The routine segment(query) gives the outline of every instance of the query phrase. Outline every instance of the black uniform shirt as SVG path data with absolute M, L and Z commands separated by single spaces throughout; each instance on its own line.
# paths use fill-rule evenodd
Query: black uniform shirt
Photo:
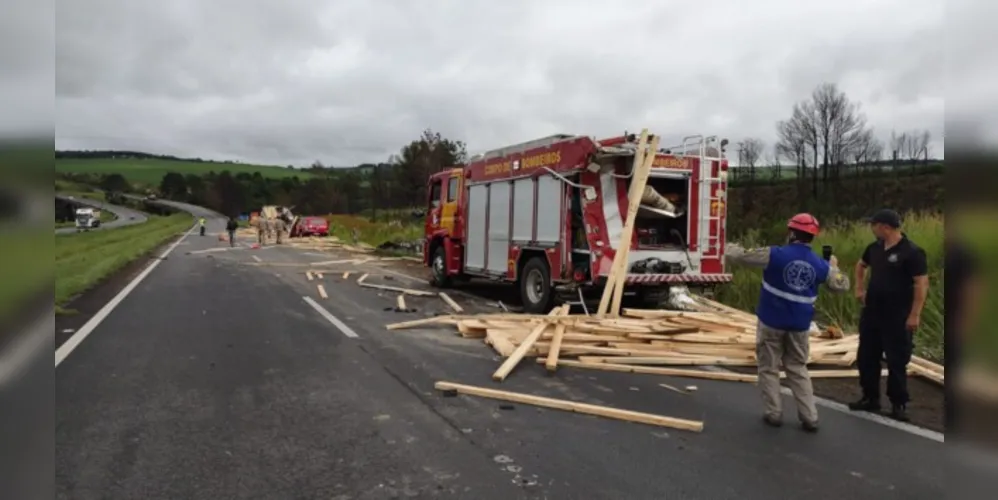
M 893 311 L 910 311 L 914 296 L 914 277 L 927 275 L 927 260 L 925 252 L 903 235 L 902 239 L 893 247 L 886 249 L 883 241 L 877 241 L 869 245 L 863 253 L 862 260 L 870 269 L 871 276 L 868 281 L 866 303 L 868 307 Z

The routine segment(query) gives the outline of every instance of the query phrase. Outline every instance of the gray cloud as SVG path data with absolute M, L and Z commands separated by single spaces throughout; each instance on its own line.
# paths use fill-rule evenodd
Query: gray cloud
M 561 132 L 603 136 L 646 126 L 672 139 L 695 133 L 716 134 L 737 140 L 751 135 L 772 143 L 775 123 L 820 82 L 833 81 L 861 103 L 871 123 L 884 138 L 893 129 L 926 128 L 934 134 L 933 153 L 943 153 L 942 0 L 846 0 L 824 3 L 789 0 L 672 2 L 566 1 L 561 0 L 486 2 L 438 0 L 416 2 L 288 0 L 172 0 L 62 0 L 57 10 L 56 71 L 57 146 L 61 148 L 122 148 L 279 164 L 306 164 L 317 158 L 337 166 L 383 160 L 427 126 L 465 142 L 474 151 Z

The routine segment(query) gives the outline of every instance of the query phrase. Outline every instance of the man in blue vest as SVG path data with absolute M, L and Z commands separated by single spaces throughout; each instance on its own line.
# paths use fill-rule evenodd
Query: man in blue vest
M 800 213 L 788 221 L 788 244 L 750 250 L 733 247 L 726 251 L 726 259 L 750 266 L 763 268 L 762 287 L 756 313 L 758 317 L 757 340 L 758 383 L 765 408 L 764 423 L 776 427 L 782 426 L 782 405 L 780 390 L 780 371 L 781 363 L 797 406 L 798 416 L 803 430 L 814 433 L 818 431 L 818 418 L 811 381 L 806 367 L 809 356 L 809 338 L 819 286 L 824 283 L 834 292 L 847 292 L 850 285 L 848 277 L 839 270 L 835 256 L 831 256 L 827 262 L 813 252 L 810 245 L 821 229 L 818 220 L 810 214 Z

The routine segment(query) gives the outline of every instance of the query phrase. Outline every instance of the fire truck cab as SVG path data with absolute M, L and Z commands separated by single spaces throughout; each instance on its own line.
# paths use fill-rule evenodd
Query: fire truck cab
M 519 285 L 525 312 L 541 313 L 549 310 L 559 298 L 582 297 L 589 292 L 602 291 L 625 225 L 632 165 L 638 142 L 633 134 L 598 141 L 585 136 L 561 134 L 490 151 L 471 158 L 468 163 L 433 174 L 429 179 L 423 260 L 430 269 L 432 284 L 445 288 L 457 280 L 481 278 Z M 672 286 L 709 287 L 732 280 L 724 265 L 727 161 L 723 150 L 728 141 L 715 137 L 689 136 L 678 146 L 658 150 L 642 199 L 630 247 L 625 292 L 639 297 L 646 306 L 660 307 Z

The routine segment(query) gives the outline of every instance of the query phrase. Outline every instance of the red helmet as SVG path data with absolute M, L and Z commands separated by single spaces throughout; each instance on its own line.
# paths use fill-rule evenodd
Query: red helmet
M 799 213 L 791 218 L 788 222 L 788 228 L 796 230 L 816 236 L 820 233 L 820 226 L 819 222 L 815 217 L 808 213 Z

